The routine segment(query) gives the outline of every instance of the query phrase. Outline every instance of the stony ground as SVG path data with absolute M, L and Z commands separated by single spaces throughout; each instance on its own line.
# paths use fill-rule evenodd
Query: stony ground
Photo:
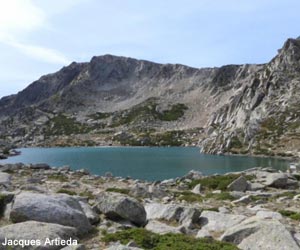
M 45 164 L 30 165 L 14 164 L 0 166 L 0 183 L 1 187 L 0 206 L 2 217 L 0 221 L 0 243 L 6 238 L 18 240 L 40 239 L 42 243 L 46 238 L 77 239 L 80 245 L 72 248 L 65 248 L 63 241 L 57 245 L 14 247 L 1 249 L 98 249 L 121 250 L 154 249 L 158 250 L 177 249 L 245 249 L 249 250 L 282 249 L 292 250 L 299 249 L 300 239 L 300 193 L 299 187 L 300 173 L 282 173 L 272 169 L 255 168 L 244 172 L 232 173 L 224 175 L 204 176 L 199 172 L 191 171 L 185 177 L 156 182 L 149 182 L 127 178 L 113 177 L 109 172 L 104 176 L 91 175 L 85 170 L 71 171 L 69 167 L 51 168 Z

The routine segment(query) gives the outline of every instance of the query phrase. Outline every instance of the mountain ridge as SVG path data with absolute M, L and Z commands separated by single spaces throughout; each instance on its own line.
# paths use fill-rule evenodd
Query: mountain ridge
M 74 139 L 80 145 L 88 142 L 94 145 L 113 144 L 136 145 L 147 145 L 150 140 L 152 145 L 174 145 L 200 145 L 204 153 L 220 153 L 269 154 L 264 147 L 256 151 L 259 133 L 265 115 L 269 116 L 273 108 L 267 103 L 280 100 L 279 91 L 284 92 L 285 101 L 290 105 L 288 92 L 290 87 L 298 94 L 297 84 L 299 75 L 300 41 L 296 39 L 288 39 L 278 53 L 269 63 L 261 64 L 228 65 L 211 68 L 195 68 L 179 64 L 163 64 L 112 55 L 95 56 L 87 63 L 72 63 L 57 72 L 43 76 L 39 79 L 17 94 L 0 99 L 0 130 L 2 139 L 11 141 L 22 146 L 41 146 L 62 145 L 74 145 Z M 61 129 L 53 132 L 51 126 L 57 128 L 57 122 L 60 122 Z M 69 132 L 64 127 L 64 122 L 73 128 Z M 120 131 L 123 139 L 114 139 Z M 275 142 L 269 138 L 264 138 L 265 143 Z M 285 88 L 279 85 L 285 81 L 289 81 Z M 240 147 L 232 147 L 232 140 Z M 298 155 L 297 149 L 290 155 Z M 298 100 L 296 93 L 293 98 Z M 278 108 L 279 113 L 284 111 Z

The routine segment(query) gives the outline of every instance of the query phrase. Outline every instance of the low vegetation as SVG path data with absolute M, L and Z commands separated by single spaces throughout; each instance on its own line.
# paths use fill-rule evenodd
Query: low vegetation
M 212 198 L 216 200 L 229 200 L 231 201 L 235 199 L 235 197 L 234 197 L 227 192 L 223 192 L 219 193 L 210 193 L 206 194 L 206 196 L 204 197 L 208 198 Z
M 190 184 L 189 182 L 189 187 L 190 189 L 194 188 L 197 184 L 201 184 L 201 188 L 208 190 L 218 190 L 225 191 L 227 190 L 227 186 L 239 177 L 242 175 L 238 174 L 229 174 L 227 175 L 218 175 L 208 176 L 198 180 L 193 180 Z M 251 175 L 244 175 L 244 176 L 247 180 L 251 180 L 255 177 Z
M 178 234 L 169 234 L 161 235 L 150 232 L 144 229 L 129 229 L 123 231 L 112 234 L 107 234 L 103 237 L 103 241 L 107 243 L 120 241 L 122 244 L 126 244 L 130 241 L 134 241 L 140 248 L 147 250 L 207 250 L 235 250 L 239 248 L 229 243 L 221 242 L 211 239 L 196 239 L 190 236 Z
M 278 212 L 284 216 L 288 217 L 294 220 L 300 221 L 300 213 L 288 210 L 281 210 Z
M 56 192 L 58 193 L 67 194 L 73 196 L 73 195 L 77 195 L 77 193 L 71 190 L 65 189 L 60 189 Z
M 174 195 L 178 200 L 183 201 L 183 200 L 190 203 L 197 202 L 201 202 L 203 201 L 203 197 L 201 195 L 195 194 L 189 191 L 186 191 L 182 192 L 175 192 Z
M 77 122 L 75 118 L 71 118 L 66 116 L 67 115 L 59 114 L 46 123 L 46 127 L 44 133 L 46 136 L 61 135 L 65 135 L 80 134 L 87 133 L 91 130 L 90 129 L 87 125 Z
M 68 177 L 64 176 L 66 175 L 60 174 L 50 174 L 52 175 L 48 175 L 48 180 L 63 182 L 67 182 L 68 181 Z
M 130 191 L 131 190 L 119 188 L 107 188 L 106 191 L 108 192 L 112 192 L 124 194 L 128 195 Z

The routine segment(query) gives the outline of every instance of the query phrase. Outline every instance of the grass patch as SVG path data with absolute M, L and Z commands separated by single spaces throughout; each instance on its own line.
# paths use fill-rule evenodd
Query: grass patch
M 98 112 L 90 115 L 87 116 L 90 118 L 94 120 L 100 120 L 105 119 L 111 116 L 112 114 L 113 113 Z
M 187 191 L 183 191 L 185 192 L 175 192 L 174 194 L 177 199 L 181 201 L 183 200 L 191 203 L 196 202 L 201 202 L 203 201 L 203 197 L 201 195 L 195 194 L 191 192 Z
M 58 174 L 52 174 L 48 176 L 48 180 L 63 182 L 67 182 L 68 181 L 68 177 L 64 176 L 66 175 Z
M 284 192 L 280 194 L 277 194 L 277 195 L 273 197 L 275 199 L 283 197 L 286 197 L 292 199 L 296 194 L 296 192 L 290 191 L 286 191 L 288 192 Z
M 128 195 L 130 191 L 131 190 L 119 188 L 107 188 L 106 191 L 108 192 L 112 192 L 124 194 Z
M 130 241 L 134 241 L 140 248 L 147 250 L 210 250 L 235 250 L 239 248 L 231 244 L 210 239 L 196 239 L 190 236 L 178 234 L 169 234 L 161 235 L 150 232 L 144 229 L 129 229 L 112 234 L 107 234 L 103 237 L 103 241 L 107 243 L 120 241 L 122 244 L 126 244 Z
M 190 189 L 193 189 L 197 184 L 201 184 L 201 188 L 203 187 L 204 189 L 209 190 L 219 190 L 226 191 L 229 184 L 241 176 L 241 174 L 229 174 L 227 175 L 220 175 L 208 176 L 198 180 L 193 180 L 188 184 Z M 255 178 L 255 176 L 253 175 L 244 175 L 245 178 L 249 181 Z
M 201 184 L 201 188 L 203 187 L 204 189 L 213 190 L 220 190 L 224 191 L 226 190 L 228 185 L 240 176 L 241 175 L 229 174 L 231 175 L 226 175 L 210 176 L 197 180 L 193 180 L 190 184 L 189 182 L 189 187 L 190 189 L 194 188 L 197 184 Z
M 216 200 L 231 200 L 229 201 L 235 200 L 235 198 L 227 192 L 223 192 L 221 193 L 210 193 L 206 194 L 205 198 L 212 198 Z
M 47 136 L 58 135 L 62 135 L 81 134 L 88 133 L 91 129 L 87 126 L 76 121 L 76 120 L 77 119 L 68 117 L 62 114 L 59 114 L 46 123 L 46 127 L 44 133 Z
M 79 192 L 79 196 L 83 197 L 87 197 L 89 200 L 94 199 L 95 199 L 95 197 L 91 191 L 84 191 L 80 193 Z
M 294 220 L 300 221 L 300 213 L 298 213 L 293 211 L 285 210 L 280 210 L 279 213 L 284 216 L 287 217 L 288 217 Z
M 60 189 L 56 192 L 58 193 L 62 193 L 67 194 L 73 196 L 73 195 L 77 195 L 77 193 L 73 191 L 66 189 Z
M 179 103 L 178 104 L 172 105 L 170 109 L 157 114 L 158 118 L 163 121 L 175 121 L 177 120 L 184 115 L 185 111 L 189 108 L 186 105 Z

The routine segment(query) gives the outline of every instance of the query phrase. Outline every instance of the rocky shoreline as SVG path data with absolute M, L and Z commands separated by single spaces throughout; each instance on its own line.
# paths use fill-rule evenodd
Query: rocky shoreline
M 300 216 L 299 209 L 300 205 L 299 172 L 285 173 L 269 168 L 254 168 L 242 172 L 230 173 L 223 175 L 203 176 L 200 172 L 192 171 L 180 178 L 153 182 L 116 177 L 109 173 L 104 176 L 91 175 L 85 169 L 73 171 L 68 167 L 52 168 L 46 164 L 27 165 L 20 163 L 0 165 L 0 207 L 2 215 L 0 222 L 0 249 L 64 249 L 92 249 L 126 250 L 151 249 L 159 250 L 172 249 L 245 249 L 249 250 L 284 249 L 300 249 Z M 8 239 L 17 241 L 34 240 L 41 245 L 13 246 L 9 248 L 2 245 Z M 47 239 L 60 239 L 54 244 L 44 244 Z M 78 242 L 78 245 L 67 246 L 65 242 Z

